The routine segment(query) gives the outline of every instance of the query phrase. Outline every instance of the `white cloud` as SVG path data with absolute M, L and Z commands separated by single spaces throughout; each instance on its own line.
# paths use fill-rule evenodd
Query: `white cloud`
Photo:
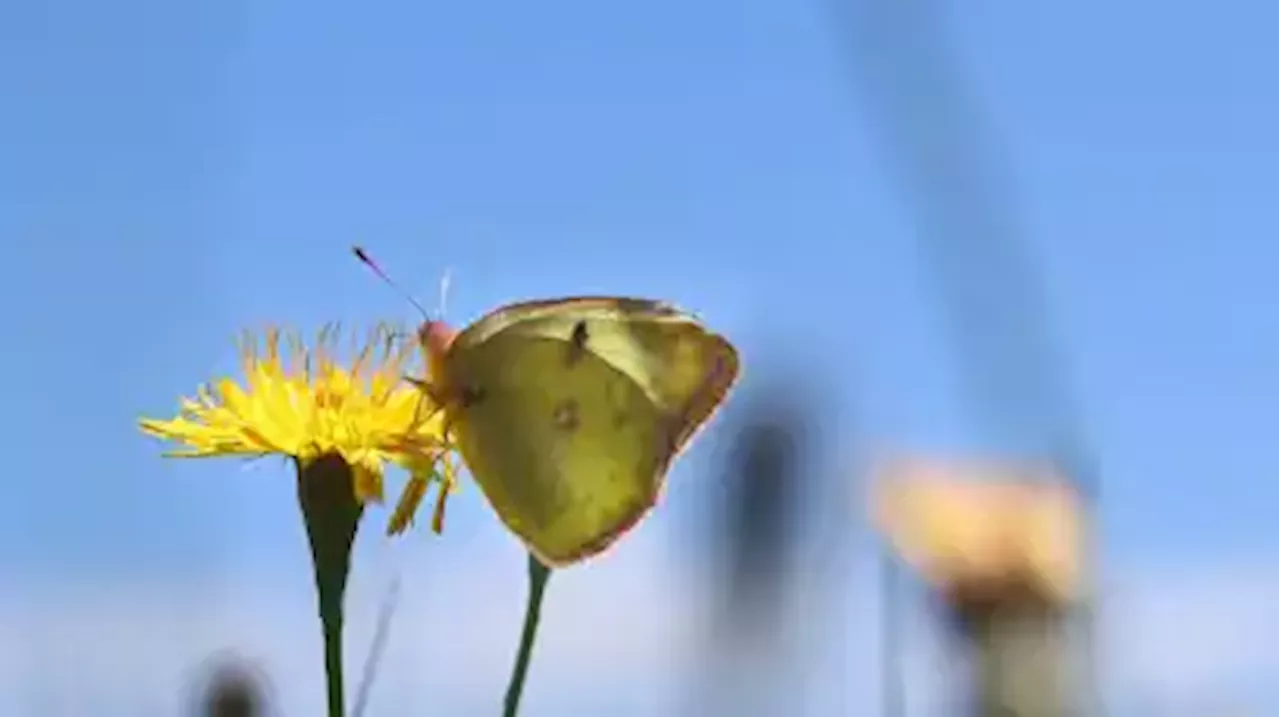
M 181 714 L 182 696 L 208 655 L 230 649 L 261 664 L 271 678 L 281 715 L 321 714 L 320 645 L 307 573 L 301 566 L 267 575 L 221 575 L 219 580 L 88 581 L 35 586 L 0 600 L 0 714 Z M 526 714 L 668 714 L 687 703 L 682 680 L 706 674 L 698 665 L 706 632 L 704 583 L 675 564 L 657 532 L 640 530 L 605 560 L 553 576 L 526 699 Z M 354 692 L 381 601 L 394 573 L 404 575 L 402 594 L 368 716 L 405 714 L 496 714 L 508 673 L 524 605 L 524 559 L 515 545 L 475 542 L 428 555 L 398 549 L 360 567 L 349 593 L 348 655 Z M 1278 663 L 1271 636 L 1277 580 L 1275 564 L 1213 565 L 1127 576 L 1111 585 L 1102 608 L 1107 633 L 1102 646 L 1110 694 L 1126 704 L 1216 704 L 1250 680 L 1273 680 Z M 797 598 L 791 610 L 796 644 L 770 646 L 778 660 L 734 681 L 734 691 L 767 705 L 764 675 L 777 673 L 790 692 L 806 694 L 806 714 L 869 713 L 879 703 L 877 608 L 870 570 L 855 567 L 848 578 L 857 587 L 846 595 L 811 588 Z M 936 713 L 945 702 L 945 655 L 932 632 L 917 627 L 908 638 L 908 679 L 936 698 L 912 703 L 918 712 Z M 810 656 L 799 663 L 786 657 L 804 653 Z

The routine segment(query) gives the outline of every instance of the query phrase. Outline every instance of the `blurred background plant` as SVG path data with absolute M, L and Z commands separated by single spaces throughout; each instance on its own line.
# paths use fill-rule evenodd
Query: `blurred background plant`
M 189 713 L 193 717 L 266 717 L 270 712 L 270 693 L 264 676 L 255 665 L 235 655 L 220 655 L 210 661 L 210 669 L 199 677 Z

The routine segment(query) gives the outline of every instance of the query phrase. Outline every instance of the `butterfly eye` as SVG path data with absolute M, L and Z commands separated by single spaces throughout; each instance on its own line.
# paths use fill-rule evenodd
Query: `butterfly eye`
M 429 339 L 435 321 L 427 321 L 420 325 L 417 334 L 418 340 L 424 347 L 428 346 Z

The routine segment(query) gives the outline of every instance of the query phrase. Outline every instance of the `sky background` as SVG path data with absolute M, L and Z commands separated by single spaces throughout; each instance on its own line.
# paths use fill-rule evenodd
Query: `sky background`
M 740 345 L 749 374 L 736 398 L 794 380 L 817 416 L 814 469 L 832 492 L 804 518 L 840 550 L 803 568 L 796 625 L 807 625 L 786 690 L 807 695 L 812 714 L 861 713 L 875 705 L 873 542 L 861 524 L 861 467 L 881 450 L 991 455 L 1035 446 L 1044 429 L 1028 416 L 993 413 L 968 398 L 932 278 L 921 266 L 920 226 L 881 144 L 886 134 L 858 78 L 892 76 L 892 60 L 849 47 L 833 5 L 776 1 L 465 3 L 204 2 L 49 0 L 0 8 L 0 229 L 9 269 L 0 296 L 9 343 L 0 364 L 10 381 L 2 427 L 10 446 L 0 538 L 0 713 L 40 714 L 171 714 L 200 660 L 232 648 L 265 665 L 286 715 L 319 713 L 321 680 L 304 540 L 287 470 L 277 463 L 165 462 L 135 427 L 139 415 L 167 416 L 200 382 L 235 370 L 237 331 L 276 322 L 311 331 L 326 322 L 416 321 L 415 312 L 349 257 L 357 241 L 430 305 L 445 269 L 453 269 L 448 318 L 460 324 L 513 299 L 585 293 L 654 295 L 694 310 Z M 1273 214 L 1273 6 L 1234 0 L 1215 3 L 1086 0 L 1072 4 L 942 3 L 968 89 L 982 103 L 1018 191 L 1006 197 L 1042 267 L 1058 357 L 1102 480 L 1104 670 L 1116 715 L 1277 710 L 1275 481 L 1271 404 Z M 676 468 L 665 504 L 610 556 L 555 578 L 525 714 L 664 714 L 681 691 L 707 585 L 700 550 L 734 404 Z M 483 713 L 500 699 L 523 607 L 523 556 L 470 486 L 454 500 L 443 539 L 420 529 L 393 546 L 369 529 L 358 547 L 349 642 L 353 676 L 366 651 L 375 607 L 397 575 L 405 588 L 370 715 Z M 938 679 L 941 649 L 923 627 L 907 651 L 921 685 Z M 942 710 L 925 695 L 913 710 Z

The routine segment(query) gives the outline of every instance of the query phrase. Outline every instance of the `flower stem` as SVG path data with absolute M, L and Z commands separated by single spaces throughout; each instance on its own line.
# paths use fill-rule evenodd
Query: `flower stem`
M 323 634 L 327 700 L 327 714 L 331 717 L 343 717 L 345 710 L 342 631 L 343 627 L 343 617 L 341 605 L 321 605 L 320 612 Z
M 518 710 L 537 632 L 545 589 L 552 570 L 542 563 L 530 553 L 528 560 L 529 590 L 521 638 L 516 660 L 506 694 L 503 713 L 503 717 L 516 717 Z
M 326 455 L 298 467 L 298 493 L 314 562 L 319 614 L 323 635 L 328 717 L 343 717 L 345 710 L 342 633 L 344 596 L 350 568 L 350 554 L 363 507 L 355 498 L 351 469 L 343 459 L 336 455 Z

